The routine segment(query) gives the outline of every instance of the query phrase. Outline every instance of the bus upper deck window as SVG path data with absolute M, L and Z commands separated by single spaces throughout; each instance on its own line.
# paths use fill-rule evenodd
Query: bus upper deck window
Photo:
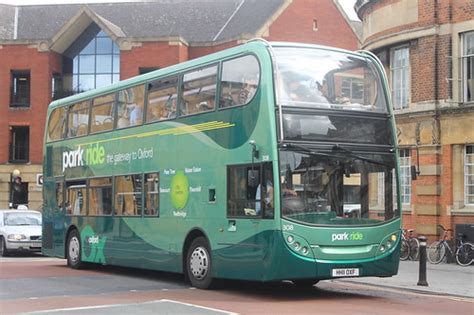
M 94 99 L 93 102 L 91 112 L 91 133 L 112 130 L 114 122 L 114 116 L 113 112 L 114 110 L 114 106 L 115 94 L 110 94 L 108 95 L 102 96 Z
M 217 65 L 193 71 L 185 74 L 183 79 L 182 94 L 182 101 L 180 105 L 180 110 L 183 115 L 195 114 L 201 112 L 213 110 L 215 107 L 215 100 L 217 81 Z
M 140 85 L 119 91 L 117 101 L 117 127 L 118 129 L 127 127 L 132 126 L 141 125 L 143 121 L 144 111 L 144 95 L 145 90 L 144 85 Z
M 257 91 L 260 75 L 258 60 L 252 55 L 246 56 L 230 60 L 223 63 L 222 72 L 220 103 L 220 108 L 246 104 L 252 100 Z
M 85 135 L 88 133 L 89 119 L 89 101 L 84 101 L 73 105 L 69 106 L 68 119 L 68 137 L 73 137 Z
M 65 134 L 66 122 L 66 109 L 65 107 L 61 107 L 54 110 L 51 114 L 49 120 L 48 125 L 47 142 L 59 140 L 63 138 Z
M 148 84 L 148 101 L 146 117 L 146 123 L 151 122 L 169 119 L 176 117 L 177 100 L 178 80 L 177 76 L 166 78 L 154 81 Z

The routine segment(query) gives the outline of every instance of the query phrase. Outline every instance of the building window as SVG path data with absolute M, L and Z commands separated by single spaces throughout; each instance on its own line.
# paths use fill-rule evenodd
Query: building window
M 474 32 L 469 32 L 462 35 L 462 88 L 463 102 L 474 102 Z
M 341 87 L 341 97 L 346 97 L 350 99 L 352 103 L 356 102 L 362 104 L 364 104 L 364 81 L 361 79 L 347 77 L 349 78 L 342 78 Z
M 391 82 L 392 98 L 394 109 L 401 109 L 408 108 L 409 104 L 410 78 L 409 47 L 399 47 L 391 50 L 390 68 L 391 76 Z
M 75 91 L 80 92 L 106 86 L 119 81 L 120 67 L 120 52 L 118 47 L 108 35 L 101 30 L 73 59 L 73 86 Z
M 11 92 L 10 107 L 17 108 L 26 107 L 30 106 L 30 70 L 11 70 Z
M 464 162 L 465 172 L 464 171 L 465 176 L 464 180 L 465 202 L 466 205 L 474 205 L 474 145 L 466 145 L 465 150 Z
M 139 67 L 139 73 L 140 75 L 148 73 L 159 69 L 159 67 Z
M 29 127 L 20 126 L 22 127 L 10 127 L 10 134 L 9 163 L 27 163 L 29 160 Z
M 400 149 L 400 190 L 401 200 L 402 204 L 410 204 L 411 198 L 411 158 L 410 149 Z

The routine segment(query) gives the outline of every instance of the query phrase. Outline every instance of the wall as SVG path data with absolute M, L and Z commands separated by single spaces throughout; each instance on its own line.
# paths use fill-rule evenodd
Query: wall
M 362 17 L 365 32 L 362 46 L 386 56 L 384 62 L 389 75 L 390 49 L 402 45 L 408 45 L 410 53 L 410 103 L 408 109 L 395 112 L 400 145 L 412 149 L 412 165 L 416 164 L 417 151 L 415 146 L 419 146 L 419 155 L 421 176 L 412 183 L 412 203 L 404 212 L 404 228 L 415 228 L 419 233 L 428 235 L 431 242 L 442 232 L 436 225 L 440 224 L 453 230 L 458 223 L 474 223 L 474 208 L 464 206 L 464 169 L 463 152 L 465 145 L 474 143 L 474 129 L 471 124 L 474 119 L 474 104 L 464 104 L 453 101 L 459 89 L 457 81 L 459 65 L 456 57 L 460 54 L 459 38 L 462 32 L 474 30 L 474 0 L 459 1 L 441 0 L 436 1 L 408 0 L 381 0 L 368 2 L 359 12 Z M 454 78 L 452 87 L 448 82 L 449 78 Z M 387 13 L 398 10 L 396 15 Z
M 310 0 L 294 0 L 282 14 L 270 25 L 268 33 L 262 34 L 267 40 L 276 41 L 287 41 L 309 43 L 332 46 L 352 50 L 358 50 L 358 40 L 347 22 L 337 8 L 332 0 L 320 0 L 316 1 Z M 313 20 L 317 20 L 317 30 L 313 31 Z
M 5 45 L 0 47 L 0 92 L 0 149 L 0 194 L 0 208 L 8 206 L 8 198 L 10 174 L 15 169 L 20 169 L 22 180 L 29 183 L 29 193 L 30 207 L 38 209 L 42 202 L 41 193 L 41 188 L 36 186 L 36 174 L 41 173 L 43 133 L 46 116 L 47 107 L 51 100 L 51 80 L 53 71 L 60 73 L 61 58 L 58 54 L 51 52 L 38 52 L 36 46 L 16 45 Z M 29 126 L 30 130 L 29 139 L 30 143 L 29 164 L 8 164 L 10 135 L 10 126 Z M 30 107 L 23 109 L 10 109 L 11 70 L 30 70 Z

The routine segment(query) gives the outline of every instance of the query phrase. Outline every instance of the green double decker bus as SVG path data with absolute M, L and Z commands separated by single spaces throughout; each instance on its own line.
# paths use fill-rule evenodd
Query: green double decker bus
M 44 143 L 43 255 L 66 258 L 69 267 L 80 268 L 87 263 L 143 268 L 184 274 L 194 287 L 208 288 L 216 278 L 262 281 L 290 280 L 299 285 L 313 285 L 320 280 L 342 277 L 391 276 L 397 274 L 401 232 L 398 153 L 394 119 L 383 67 L 370 52 L 352 52 L 321 46 L 253 40 L 243 45 L 132 78 L 115 84 L 55 101 L 49 105 Z

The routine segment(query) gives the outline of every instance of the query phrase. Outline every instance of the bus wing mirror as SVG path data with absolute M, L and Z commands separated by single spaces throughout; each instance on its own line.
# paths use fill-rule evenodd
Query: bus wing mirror
M 257 170 L 248 170 L 247 178 L 248 180 L 248 186 L 254 188 L 258 186 L 260 182 L 259 173 L 259 171 Z

